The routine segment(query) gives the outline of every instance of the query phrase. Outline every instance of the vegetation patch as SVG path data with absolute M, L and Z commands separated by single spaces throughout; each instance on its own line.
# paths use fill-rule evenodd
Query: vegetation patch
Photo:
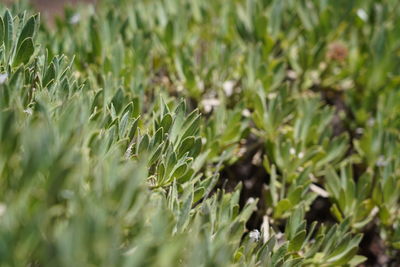
M 0 6 L 0 266 L 364 266 L 400 266 L 400 73 L 400 4 L 394 0 L 333 1 L 289 0 L 172 0 L 154 1 L 103 0 L 95 4 L 66 9 L 63 17 L 52 22 L 44 20 L 23 0 L 8 7 Z

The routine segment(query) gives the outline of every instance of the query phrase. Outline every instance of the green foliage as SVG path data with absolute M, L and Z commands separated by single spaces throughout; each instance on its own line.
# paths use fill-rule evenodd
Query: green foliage
M 399 40 L 400 8 L 395 0 L 372 1 L 250 0 L 221 1 L 185 0 L 144 1 L 102 0 L 95 7 L 71 8 L 51 26 L 21 0 L 8 9 L 1 5 L 0 28 L 0 266 L 356 266 L 367 259 L 359 253 L 360 243 L 367 229 L 375 228 L 389 256 L 396 260 L 400 250 L 400 105 Z M 331 215 L 337 220 L 323 223 L 310 220 L 317 197 L 329 203 Z M 246 198 L 250 177 L 261 183 L 259 199 Z M 236 165 L 243 170 L 255 168 L 258 175 L 232 171 Z M 262 214 L 256 230 L 251 228 L 253 217 Z

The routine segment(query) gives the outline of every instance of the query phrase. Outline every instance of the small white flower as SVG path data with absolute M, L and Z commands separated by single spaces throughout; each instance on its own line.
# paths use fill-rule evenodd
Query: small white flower
M 295 155 L 296 153 L 296 152 L 295 148 L 290 148 L 289 152 L 290 152 L 291 155 Z
M 298 77 L 297 73 L 293 70 L 288 70 L 287 73 L 287 77 L 291 80 L 296 80 Z
M 6 73 L 1 73 L 0 76 L 0 84 L 4 84 L 6 81 L 8 77 L 8 74 Z
M 24 114 L 25 113 L 29 115 L 32 115 L 33 114 L 33 110 L 30 108 L 28 108 L 24 110 Z
M 274 93 L 269 93 L 267 96 L 267 98 L 271 100 L 276 98 L 278 94 L 273 92 Z
M 364 9 L 358 9 L 357 12 L 358 17 L 364 21 L 367 21 L 368 19 L 368 15 L 365 11 Z
M 184 90 L 184 86 L 181 84 L 179 84 L 176 88 L 177 92 L 182 92 Z
M 247 200 L 247 204 L 251 204 L 255 202 L 255 199 L 251 197 Z
M 256 229 L 254 230 L 249 233 L 249 237 L 251 241 L 256 242 L 258 242 L 260 238 L 260 232 Z
M 327 67 L 328 66 L 326 62 L 320 62 L 320 64 L 318 66 L 319 70 L 325 70 Z M 313 75 L 317 75 L 319 78 L 318 73 L 318 71 L 313 71 L 312 73 Z
M 197 81 L 197 85 L 198 89 L 202 92 L 204 92 L 205 88 L 205 86 L 204 81 L 200 80 L 201 81 Z
M 356 134 L 360 135 L 364 133 L 364 129 L 359 127 L 360 128 L 356 128 L 355 133 L 356 131 Z
M 375 119 L 374 118 L 370 118 L 369 120 L 368 118 L 367 125 L 371 127 L 374 126 L 375 122 Z
M 207 139 L 204 137 L 202 138 L 201 139 L 202 145 L 205 145 L 207 143 Z
M 206 99 L 202 100 L 202 103 L 204 107 L 204 111 L 207 113 L 211 112 L 212 109 L 220 104 L 220 101 L 219 100 L 215 98 L 210 98 L 212 99 Z
M 347 90 L 348 90 L 354 87 L 354 83 L 351 79 L 347 79 L 345 80 L 341 83 L 342 89 Z
M 304 157 L 304 153 L 302 152 L 301 151 L 298 155 L 298 158 L 301 159 Z
M 80 21 L 81 17 L 79 13 L 74 14 L 71 18 L 70 17 L 69 23 L 74 25 L 75 24 L 76 24 Z
M 255 165 L 261 165 L 262 161 L 261 155 L 261 151 L 259 151 L 253 156 L 252 160 L 252 164 Z
M 378 167 L 383 167 L 387 165 L 388 163 L 383 155 L 382 155 L 380 156 L 379 157 L 377 161 L 376 164 Z
M 242 111 L 242 115 L 245 117 L 250 117 L 251 116 L 251 112 L 247 109 L 245 109 Z
M 5 204 L 4 203 L 0 203 L 0 217 L 3 216 L 6 211 L 7 208 Z
M 233 90 L 235 85 L 235 81 L 231 80 L 227 81 L 225 81 L 222 86 L 225 93 L 228 97 L 232 95 L 233 94 Z
M 318 71 L 311 71 L 310 74 L 310 78 L 313 83 L 318 84 L 321 82 Z

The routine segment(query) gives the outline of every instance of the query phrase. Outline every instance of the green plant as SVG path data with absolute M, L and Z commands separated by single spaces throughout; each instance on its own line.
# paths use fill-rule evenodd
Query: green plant
M 226 1 L 178 0 L 151 1 L 104 0 L 92 6 L 65 9 L 64 16 L 55 19 L 54 25 L 34 13 L 26 2 L 20 1 L 7 8 L 1 4 L 0 29 L 0 266 L 72 266 L 356 266 L 369 259 L 361 255 L 371 255 L 368 240 L 379 240 L 388 261 L 380 264 L 398 264 L 400 237 L 399 217 L 400 199 L 399 138 L 400 134 L 399 53 L 399 4 L 393 0 L 338 1 L 244 0 Z M 317 207 L 320 201 L 333 218 L 324 219 Z

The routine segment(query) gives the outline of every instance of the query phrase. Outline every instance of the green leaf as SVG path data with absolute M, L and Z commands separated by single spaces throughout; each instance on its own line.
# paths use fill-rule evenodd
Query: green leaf
M 17 46 L 15 46 L 19 49 L 23 41 L 27 38 L 33 38 L 33 37 L 35 30 L 36 24 L 36 20 L 37 16 L 32 16 L 26 23 L 23 28 L 20 34 L 18 39 Z
M 6 50 L 9 54 L 11 52 L 11 48 L 13 40 L 14 22 L 11 14 L 8 9 L 6 11 L 3 18 L 4 18 L 4 42 Z
M 154 164 L 161 156 L 161 154 L 163 147 L 164 143 L 163 142 L 159 144 L 157 148 L 153 151 L 152 156 L 150 158 L 148 165 L 150 166 Z
M 189 188 L 190 192 L 187 197 L 183 204 L 182 209 L 180 213 L 178 221 L 177 226 L 178 231 L 182 231 L 184 228 L 184 227 L 188 222 L 189 218 L 189 214 L 192 206 L 194 194 L 193 193 L 193 188 Z
M 95 17 L 92 17 L 90 21 L 90 38 L 92 49 L 93 60 L 99 60 L 102 58 L 103 52 L 102 54 L 103 47 L 100 33 L 99 28 L 99 26 Z
M 188 164 L 184 163 L 182 164 L 177 166 L 173 172 L 172 176 L 171 177 L 178 179 L 182 177 L 186 172 L 188 168 Z
M 367 257 L 358 255 L 356 255 L 351 259 L 350 260 L 348 264 L 351 266 L 359 266 L 359 265 L 367 260 Z
M 392 244 L 395 249 L 399 249 L 400 251 L 400 241 L 396 242 L 392 243 Z
M 275 165 L 272 165 L 270 175 L 270 190 L 271 194 L 272 202 L 274 206 L 277 205 L 279 197 L 278 192 L 276 187 L 277 179 L 276 169 Z
M 151 147 L 154 147 L 161 143 L 163 139 L 164 133 L 163 129 L 162 127 L 157 130 L 157 131 L 154 135 L 151 145 Z
M 141 139 L 140 143 L 138 147 L 138 151 L 137 154 L 139 155 L 148 151 L 149 144 L 150 140 L 149 142 L 149 137 L 146 133 Z
M 199 138 L 196 138 L 192 147 L 191 146 L 191 150 L 189 156 L 194 157 L 192 158 L 196 158 L 201 152 L 202 146 L 202 142 L 201 137 L 197 137 Z
M 363 235 L 359 234 L 356 237 L 350 240 L 350 236 L 347 238 L 343 238 L 341 242 L 335 249 L 327 258 L 327 262 L 338 264 L 342 264 L 346 262 L 347 262 L 348 258 L 354 256 L 358 249 L 358 244 L 360 243 L 362 236 Z
M 288 198 L 289 200 L 292 204 L 294 206 L 300 203 L 301 199 L 301 196 L 303 192 L 303 186 L 297 186 L 295 190 L 290 193 L 289 192 Z
M 131 127 L 131 129 L 129 133 L 129 139 L 132 140 L 136 133 L 138 126 L 139 118 L 136 118 L 133 123 Z
M 53 62 L 51 62 L 49 66 L 46 71 L 46 72 L 42 81 L 42 84 L 44 88 L 47 87 L 54 82 L 54 80 L 56 77 L 56 71 L 55 66 Z
M 178 158 L 180 158 L 187 152 L 191 149 L 193 148 L 195 142 L 195 138 L 192 136 L 190 136 L 183 140 L 178 149 Z
M 0 15 L 0 46 L 2 45 L 5 39 L 5 27 L 4 22 L 2 17 Z
M 28 63 L 30 59 L 34 52 L 34 46 L 32 38 L 26 38 L 22 43 L 18 50 L 14 59 L 13 65 L 16 66 L 21 65 L 19 64 L 24 64 Z
M 284 213 L 288 211 L 293 207 L 291 203 L 288 199 L 283 199 L 279 201 L 275 209 L 274 216 L 276 218 L 280 218 Z
M 307 231 L 303 230 L 299 232 L 298 232 L 293 239 L 289 241 L 288 251 L 298 251 L 302 248 L 304 241 L 306 237 L 306 232 Z
M 201 198 L 203 198 L 205 193 L 205 189 L 204 187 L 200 187 L 199 189 L 198 187 L 194 193 L 193 203 L 195 203 L 201 200 Z
M 303 258 L 295 258 L 297 259 L 292 259 L 286 260 L 284 264 L 283 263 L 283 267 L 294 267 L 301 266 L 303 261 Z
M 283 260 L 283 258 L 287 252 L 287 243 L 286 243 L 279 247 L 277 251 L 273 254 L 272 259 L 273 266 L 280 266 L 278 265 L 277 265 L 279 261 Z
M 170 113 L 166 113 L 168 114 L 165 114 L 160 124 L 160 126 L 164 128 L 165 132 L 169 132 L 170 128 L 172 124 L 173 119 L 171 114 Z
M 343 217 L 339 209 L 336 204 L 333 204 L 330 209 L 331 211 L 331 212 L 339 222 L 343 221 Z
M 270 31 L 273 36 L 277 36 L 280 31 L 282 22 L 282 16 L 284 5 L 283 1 L 279 0 L 274 0 L 272 5 L 271 16 Z
M 193 120 L 191 124 L 187 126 L 187 127 L 184 132 L 184 133 L 181 137 L 181 139 L 183 139 L 189 136 L 197 135 L 196 134 L 200 128 L 201 116 L 199 113 Z

